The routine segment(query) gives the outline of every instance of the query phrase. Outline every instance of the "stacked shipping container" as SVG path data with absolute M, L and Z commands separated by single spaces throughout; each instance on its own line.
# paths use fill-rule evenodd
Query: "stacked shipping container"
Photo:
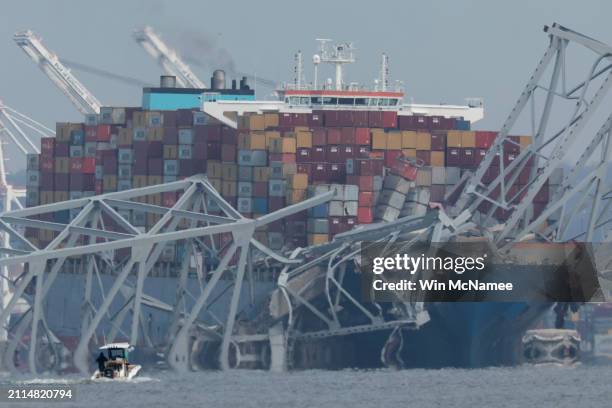
M 28 157 L 28 206 L 173 181 L 199 173 L 205 173 L 214 187 L 245 216 L 256 217 L 300 201 L 317 192 L 333 189 L 336 195 L 330 203 L 269 225 L 266 230 L 257 232 L 257 238 L 276 249 L 287 243 L 296 246 L 321 243 L 355 225 L 381 220 L 391 221 L 399 217 L 424 212 L 429 201 L 443 202 L 448 186 L 456 185 L 463 171 L 477 167 L 496 136 L 494 132 L 469 131 L 469 122 L 439 117 L 399 116 L 394 111 L 315 111 L 311 113 L 270 113 L 239 116 L 237 130 L 223 125 L 201 112 L 192 110 L 148 111 L 132 108 L 104 108 L 100 117 L 88 117 L 87 123 L 58 123 L 56 137 L 41 139 L 41 155 Z M 509 163 L 530 141 L 525 137 L 517 137 L 515 142 L 504 148 L 504 164 Z M 149 227 L 160 217 L 132 212 L 122 214 L 138 226 Z M 145 201 L 154 205 L 172 206 L 178 198 L 175 193 L 148 196 Z M 499 158 L 489 169 L 487 179 L 493 180 L 499 171 Z M 54 221 L 67 222 L 71 215 L 67 213 L 54 214 Z M 52 239 L 52 235 L 37 237 L 44 243 Z M 547 201 L 547 192 L 542 191 L 542 204 Z M 525 179 L 517 180 L 518 189 Z

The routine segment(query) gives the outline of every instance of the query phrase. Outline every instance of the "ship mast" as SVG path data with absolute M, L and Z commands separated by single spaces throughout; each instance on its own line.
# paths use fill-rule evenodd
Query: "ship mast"
M 320 61 L 326 63 L 335 64 L 335 90 L 342 90 L 343 86 L 343 71 L 342 73 L 343 64 L 354 63 L 355 59 L 353 53 L 354 49 L 352 43 L 348 42 L 334 44 L 333 46 L 329 46 L 330 39 L 317 39 L 320 43 Z

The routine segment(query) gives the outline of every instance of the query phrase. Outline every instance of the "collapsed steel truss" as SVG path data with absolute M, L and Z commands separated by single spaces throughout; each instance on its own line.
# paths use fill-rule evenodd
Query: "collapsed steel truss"
M 606 169 L 611 157 L 610 133 L 612 114 L 605 121 L 598 132 L 589 134 L 585 129 L 612 86 L 612 47 L 559 25 L 544 28 L 550 38 L 550 43 L 542 58 L 480 165 L 473 175 L 460 187 L 461 194 L 454 207 L 454 215 L 466 211 L 475 214 L 482 203 L 489 203 L 489 209 L 480 214 L 478 222 L 482 227 L 490 226 L 492 217 L 497 209 L 511 213 L 504 227 L 491 237 L 500 248 L 512 240 L 521 239 L 528 234 L 536 233 L 542 238 L 552 241 L 563 241 L 571 239 L 593 242 L 596 230 L 609 225 L 610 186 L 606 184 Z M 570 163 L 574 163 L 543 213 L 532 220 L 534 199 L 556 169 L 562 169 Z M 568 49 L 571 44 L 583 47 L 595 55 L 585 74 L 581 73 L 579 83 L 569 82 L 570 71 L 566 63 Z M 504 149 L 519 143 L 510 136 L 519 118 L 530 121 L 533 142 L 527 149 L 523 149 L 511 163 L 504 163 Z M 586 209 L 589 214 L 587 225 L 579 235 L 570 236 L 566 234 L 568 226 L 575 219 L 575 215 Z M 533 163 L 528 182 L 518 191 L 511 191 L 511 187 L 529 163 Z M 499 163 L 499 175 L 489 184 L 484 183 L 485 174 L 494 162 Z M 553 105 L 567 104 L 568 113 L 555 111 Z M 556 128 L 552 128 L 554 116 L 566 118 Z M 540 104 L 536 98 L 539 92 L 543 93 L 544 103 Z M 578 205 L 568 205 L 576 199 L 580 200 Z
M 612 55 L 608 46 L 554 24 L 547 30 L 551 39 L 550 46 L 480 167 L 458 187 L 461 193 L 450 218 L 442 209 L 422 217 L 406 217 L 395 222 L 362 226 L 337 236 L 329 244 L 293 250 L 290 254 L 277 254 L 252 238 L 257 228 L 331 199 L 333 191 L 253 220 L 243 217 L 217 193 L 202 175 L 181 181 L 24 209 L 0 215 L 0 228 L 12 238 L 1 250 L 0 266 L 25 265 L 23 274 L 10 281 L 14 293 L 0 316 L 2 322 L 15 310 L 19 299 L 27 300 L 27 309 L 10 327 L 11 338 L 4 357 L 5 363 L 11 363 L 14 351 L 21 345 L 28 349 L 28 366 L 33 373 L 39 371 L 38 350 L 48 345 L 61 343 L 46 324 L 42 306 L 53 282 L 69 259 L 81 258 L 86 276 L 80 337 L 74 356 L 74 365 L 85 373 L 90 344 L 96 341 L 101 322 L 109 322 L 112 328 L 106 339 L 122 335 L 134 344 L 152 344 L 143 319 L 142 306 L 164 311 L 173 316 L 168 331 L 166 361 L 177 370 L 192 369 L 193 340 L 198 331 L 216 336 L 220 342 L 220 365 L 223 369 L 238 365 L 230 362 L 232 352 L 240 362 L 241 344 L 263 342 L 271 344 L 272 368 L 283 369 L 290 365 L 287 356 L 293 340 L 323 338 L 384 329 L 415 328 L 429 319 L 419 299 L 397 299 L 393 306 L 396 318 L 384 319 L 376 304 L 366 306 L 345 289 L 346 264 L 360 262 L 359 245 L 363 242 L 440 242 L 470 230 L 479 229 L 499 247 L 534 232 L 544 239 L 554 241 L 567 239 L 564 234 L 575 213 L 586 207 L 590 210 L 589 224 L 580 238 L 592 239 L 596 230 L 608 225 L 604 217 L 609 208 L 610 191 L 606 185 L 605 172 L 611 153 L 610 134 L 612 115 L 588 142 L 576 146 L 577 137 L 609 89 L 612 64 L 598 70 L 599 63 Z M 267 265 L 272 262 L 280 266 L 280 273 L 271 297 L 282 310 L 259 316 L 261 325 L 250 332 L 236 331 L 242 287 L 257 262 Z M 500 175 L 488 185 L 483 182 L 485 172 L 507 143 L 517 143 L 508 136 L 519 116 L 538 89 L 546 92 L 545 103 L 538 121 L 534 121 L 534 143 L 506 167 L 501 159 Z M 167 244 L 183 240 L 189 249 L 181 261 L 174 305 L 167 304 L 144 291 L 145 283 Z M 584 81 L 568 91 L 565 85 L 558 91 L 567 45 L 576 42 L 595 52 L 597 58 Z M 570 148 L 582 153 L 572 171 L 564 177 L 562 186 L 541 215 L 532 220 L 533 199 L 555 169 L 567 161 Z M 203 323 L 202 314 L 208 314 L 213 292 L 225 273 L 233 276 L 231 299 L 225 321 L 214 315 L 215 327 Z M 572 117 L 551 135 L 546 132 L 550 122 L 553 98 L 577 100 Z M 19 231 L 18 227 L 55 231 L 54 239 L 43 248 L 38 247 Z M 524 191 L 509 199 L 507 190 L 530 160 L 535 162 Z M 125 211 L 155 214 L 159 219 L 148 231 L 136 227 Z M 171 206 L 146 203 L 148 195 L 180 191 L 180 198 Z M 295 325 L 297 314 L 309 314 L 321 323 L 321 329 L 305 331 Z M 342 304 L 352 306 L 364 318 L 360 324 L 345 323 L 339 313 Z M 47 221 L 41 215 L 64 210 L 73 211 L 72 221 L 66 224 Z M 500 228 L 490 229 L 493 212 L 499 208 L 511 212 L 508 222 Z M 187 278 L 192 259 L 201 259 L 196 264 L 199 292 L 191 294 Z M 103 273 L 111 275 L 112 285 L 108 290 L 98 283 L 102 298 L 97 304 L 92 294 Z M 555 59 L 549 85 L 541 85 L 543 71 Z M 218 246 L 212 237 L 229 233 L 233 239 Z M 604 75 L 605 79 L 591 96 L 587 92 L 593 81 Z M 322 285 L 316 300 L 306 295 L 315 283 Z M 210 271 L 203 269 L 204 258 L 215 258 L 217 262 Z M 478 214 L 479 205 L 487 200 L 492 208 L 485 214 Z M 113 252 L 129 248 L 129 256 L 118 260 Z M 124 319 L 131 315 L 128 333 L 122 331 Z M 123 305 L 111 315 L 109 311 L 114 301 Z M 576 207 L 568 205 L 575 196 L 583 198 Z M 592 168 L 592 156 L 602 153 Z M 497 199 L 492 193 L 497 188 L 502 191 Z M 246 350 L 243 361 L 250 361 Z

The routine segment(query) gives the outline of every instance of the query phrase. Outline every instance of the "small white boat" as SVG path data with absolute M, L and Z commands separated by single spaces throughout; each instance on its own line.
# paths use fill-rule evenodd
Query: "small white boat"
M 578 363 L 580 356 L 580 344 L 581 340 L 580 336 L 576 330 L 558 329 L 538 329 L 536 330 L 528 330 L 525 334 L 522 340 L 523 348 L 523 356 L 526 363 L 537 365 L 553 365 L 570 366 Z
M 102 379 L 117 380 L 130 380 L 136 376 L 141 369 L 140 365 L 130 363 L 128 357 L 130 351 L 133 351 L 133 347 L 127 342 L 115 343 L 106 344 L 99 348 L 100 352 L 96 360 L 99 366 L 92 376 L 92 380 Z

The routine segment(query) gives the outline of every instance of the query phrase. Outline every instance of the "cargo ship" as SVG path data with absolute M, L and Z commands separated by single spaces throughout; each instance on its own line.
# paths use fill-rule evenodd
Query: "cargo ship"
M 323 40 L 320 53 L 314 56 L 314 81 L 310 85 L 303 79 L 301 55 L 297 56 L 296 79 L 277 91 L 278 99 L 259 101 L 244 78 L 226 88 L 224 72 L 214 71 L 209 89 L 177 88 L 173 77 L 162 77 L 160 87 L 143 89 L 142 107 L 103 107 L 99 115 L 86 115 L 83 123 L 57 123 L 56 138 L 42 138 L 40 154 L 27 157 L 27 207 L 168 182 L 203 173 L 219 193 L 245 217 L 256 217 L 301 201 L 333 185 L 338 193 L 331 202 L 274 223 L 254 234 L 257 240 L 274 250 L 285 254 L 297 247 L 322 245 L 358 225 L 393 221 L 405 216 L 425 214 L 433 203 L 444 203 L 465 174 L 477 167 L 496 137 L 496 132 L 471 130 L 471 125 L 484 117 L 483 101 L 472 99 L 465 105 L 405 104 L 403 90 L 389 85 L 388 58 L 384 55 L 375 89 L 371 90 L 344 81 L 343 66 L 355 61 L 350 43 L 330 44 Z M 432 321 L 416 332 L 407 359 L 414 365 L 448 365 L 471 366 L 511 362 L 512 332 L 519 340 L 523 330 L 549 306 L 535 308 L 527 304 L 489 304 L 432 304 Z M 80 259 L 70 259 L 51 287 L 45 318 L 50 329 L 65 344 L 75 344 L 80 331 L 86 274 Z M 167 246 L 143 289 L 169 306 L 176 304 L 175 283 L 187 248 L 180 243 Z M 248 316 L 253 316 L 277 285 L 278 269 L 262 267 L 255 270 L 253 291 L 242 291 L 239 308 Z M 168 335 L 170 317 L 167 312 L 148 308 L 144 325 L 152 340 L 151 349 L 161 348 Z M 490 182 L 498 175 L 500 162 L 507 166 L 531 141 L 530 136 L 517 136 L 487 172 Z M 210 311 L 200 315 L 202 321 L 215 325 L 214 315 L 223 315 L 229 306 L 229 298 L 218 285 Z M 124 209 L 119 213 L 144 232 L 158 221 L 160 216 Z M 180 199 L 176 192 L 148 195 L 147 204 L 170 207 Z M 26 236 L 41 249 L 55 238 L 54 232 L 27 229 Z M 533 212 L 536 217 L 548 202 L 549 188 L 562 181 L 559 175 L 541 190 Z M 318 68 L 323 63 L 335 66 L 335 78 L 318 83 Z M 103 339 L 109 332 L 120 331 L 119 339 L 130 330 L 126 327 L 115 328 L 108 323 L 100 325 L 96 335 Z M 68 223 L 75 214 L 60 210 L 42 221 Z M 113 276 L 101 270 L 99 285 L 106 288 L 112 284 Z M 529 167 L 517 181 L 515 193 L 528 180 Z M 382 336 L 365 335 L 359 341 L 380 343 Z M 198 289 L 199 279 L 191 273 L 188 286 Z M 118 312 L 123 305 L 116 301 L 110 308 Z M 505 335 L 509 347 L 502 347 L 500 341 Z M 113 256 L 119 259 L 126 254 L 116 250 Z M 507 214 L 499 212 L 496 217 L 502 221 Z M 226 275 L 229 287 L 233 277 Z

